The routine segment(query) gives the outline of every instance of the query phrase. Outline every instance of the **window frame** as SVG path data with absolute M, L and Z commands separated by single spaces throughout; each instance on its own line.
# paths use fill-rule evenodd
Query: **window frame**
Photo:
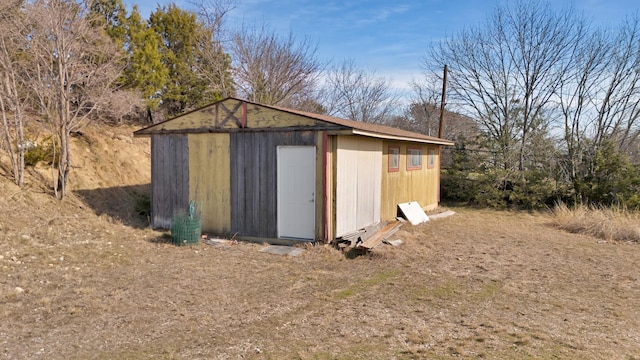
M 435 158 L 436 150 L 434 149 L 428 149 L 427 166 L 428 169 L 432 169 L 435 168 Z
M 388 172 L 399 172 L 400 168 L 400 147 L 391 145 L 389 146 L 388 147 Z M 396 157 L 396 162 L 395 160 L 396 165 L 394 168 L 392 165 L 392 157 Z M 392 150 L 396 151 L 394 152 L 396 153 L 392 154 Z
M 406 168 L 408 171 L 415 170 L 421 170 L 422 168 L 422 157 L 423 149 L 420 147 L 407 147 L 406 152 Z M 416 156 L 417 156 L 419 160 L 419 165 L 411 165 L 411 159 L 415 157 Z M 418 151 L 417 155 L 410 153 L 413 151 Z

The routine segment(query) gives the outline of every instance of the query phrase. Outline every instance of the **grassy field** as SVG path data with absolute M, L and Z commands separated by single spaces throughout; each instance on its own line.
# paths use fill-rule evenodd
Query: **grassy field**
M 263 245 L 242 243 L 223 246 L 200 245 L 180 248 L 164 243 L 160 233 L 114 223 L 99 217 L 66 227 L 60 237 L 44 229 L 26 235 L 4 222 L 0 233 L 6 240 L 0 244 L 1 297 L 0 350 L 4 358 L 53 358 L 104 359 L 149 358 L 363 359 L 476 357 L 497 358 L 640 358 L 640 315 L 638 311 L 640 248 L 634 244 L 602 242 L 590 237 L 565 233 L 549 226 L 547 216 L 459 209 L 455 216 L 402 230 L 397 236 L 405 241 L 401 246 L 377 248 L 373 254 L 350 260 L 334 249 L 322 246 L 310 247 L 301 257 L 284 257 L 257 252 Z
M 244 243 L 213 246 L 176 247 L 166 243 L 166 234 L 145 228 L 144 220 L 131 217 L 131 193 L 145 189 L 144 177 L 128 176 L 130 182 L 118 187 L 108 183 L 93 189 L 79 187 L 61 204 L 43 189 L 31 184 L 23 191 L 0 177 L 0 358 L 13 359 L 407 359 L 432 359 L 461 357 L 519 359 L 640 359 L 640 246 L 634 242 L 619 242 L 573 233 L 557 228 L 551 215 L 454 208 L 454 216 L 413 227 L 406 225 L 396 236 L 405 242 L 398 247 L 380 246 L 371 254 L 350 259 L 337 250 L 323 246 L 308 247 L 300 257 L 277 256 L 258 252 L 264 245 Z M 116 154 L 104 157 L 123 165 Z

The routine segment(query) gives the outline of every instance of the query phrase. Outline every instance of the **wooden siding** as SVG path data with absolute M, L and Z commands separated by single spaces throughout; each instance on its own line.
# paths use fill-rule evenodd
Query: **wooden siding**
M 391 141 L 384 141 L 382 161 L 382 197 L 381 220 L 385 221 L 394 219 L 397 215 L 397 204 L 412 201 L 417 201 L 423 208 L 428 210 L 437 207 L 439 194 L 439 174 L 440 170 L 439 147 L 436 145 L 427 145 L 418 143 Z M 420 170 L 407 170 L 407 147 L 414 149 L 421 149 L 422 153 L 422 165 Z M 388 150 L 390 146 L 400 148 L 399 171 L 388 171 Z M 429 169 L 428 154 L 430 149 L 435 151 L 434 167 Z
M 157 228 L 170 229 L 173 213 L 178 209 L 187 209 L 189 200 L 189 155 L 187 135 L 166 135 L 162 136 L 152 135 L 151 140 L 151 161 L 152 197 L 152 227 Z
M 280 110 L 265 107 L 245 102 L 235 99 L 229 99 L 222 101 L 150 127 L 141 133 L 176 132 L 222 132 L 237 129 L 270 129 L 295 127 L 310 128 L 316 127 L 323 128 L 334 128 L 338 129 L 343 127 Z
M 303 117 L 299 115 L 293 114 L 283 111 L 263 107 L 253 104 L 247 104 L 247 122 L 246 127 L 250 129 L 253 128 L 269 128 L 304 127 L 326 127 L 330 125 L 324 122 Z M 338 128 L 338 126 L 333 125 L 332 127 Z
M 330 166 L 331 170 L 331 178 L 330 209 L 332 225 L 331 229 L 332 235 L 331 240 L 338 238 L 337 231 L 337 197 L 337 181 L 338 165 L 337 156 L 338 140 L 338 136 L 330 136 L 331 142 L 331 157 L 330 155 L 331 162 Z
M 231 209 L 231 233 L 243 236 L 252 236 L 268 238 L 277 238 L 277 146 L 296 145 L 316 145 L 316 134 L 311 131 L 298 131 L 296 132 L 274 132 L 234 133 L 230 134 Z
M 202 231 L 226 236 L 230 231 L 230 170 L 229 147 L 229 134 L 219 133 L 215 134 L 188 134 L 189 154 L 189 199 L 197 201 L 202 217 Z
M 354 136 L 338 136 L 336 158 L 337 163 L 336 184 L 336 237 L 341 236 L 380 221 L 381 202 L 381 172 L 383 140 Z
M 317 226 L 316 238 L 328 243 L 335 239 L 335 169 L 335 136 L 331 136 L 325 131 L 317 132 L 318 155 L 316 162 L 316 224 L 321 224 L 321 226 Z

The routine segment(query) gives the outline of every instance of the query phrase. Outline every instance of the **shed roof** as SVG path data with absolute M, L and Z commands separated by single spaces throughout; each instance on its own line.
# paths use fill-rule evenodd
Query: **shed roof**
M 177 119 L 215 104 L 230 100 L 234 100 L 296 115 L 311 119 L 316 120 L 346 128 L 351 134 L 385 139 L 411 141 L 441 145 L 454 145 L 453 141 L 404 130 L 388 126 L 362 122 L 334 117 L 310 112 L 295 110 L 277 106 L 262 104 L 246 100 L 233 97 L 229 97 L 214 103 L 203 107 L 151 126 L 136 131 L 133 135 L 140 136 L 149 135 L 154 132 L 153 128 L 161 124 Z
M 318 120 L 347 127 L 353 129 L 353 134 L 380 138 L 426 142 L 444 145 L 454 145 L 453 141 L 404 130 L 388 126 L 363 122 L 345 119 L 319 114 L 283 108 L 275 106 L 267 106 L 272 108 L 281 110 Z

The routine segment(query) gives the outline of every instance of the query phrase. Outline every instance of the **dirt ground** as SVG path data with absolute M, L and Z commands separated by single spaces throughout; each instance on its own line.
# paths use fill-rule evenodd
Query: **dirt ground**
M 7 359 L 359 359 L 430 359 L 459 357 L 521 359 L 640 359 L 640 248 L 639 244 L 607 242 L 586 236 L 567 233 L 551 227 L 549 215 L 453 208 L 457 215 L 413 227 L 408 224 L 395 236 L 405 242 L 396 247 L 381 244 L 372 254 L 350 259 L 331 247 L 311 246 L 299 257 L 272 255 L 258 252 L 264 245 L 247 243 L 177 247 L 166 243 L 166 234 L 147 229 L 143 219 L 134 219 L 124 194 L 145 189 L 134 180 L 121 186 L 78 190 L 62 203 L 55 201 L 46 190 L 33 185 L 22 191 L 0 176 L 0 358 Z

